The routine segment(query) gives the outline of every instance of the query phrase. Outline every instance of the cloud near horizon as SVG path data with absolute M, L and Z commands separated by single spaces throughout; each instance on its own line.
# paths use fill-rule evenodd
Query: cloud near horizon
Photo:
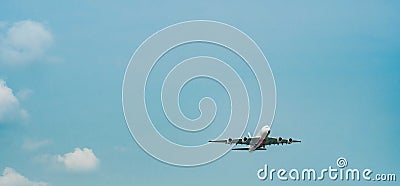
M 38 182 L 32 181 L 20 174 L 13 169 L 9 167 L 7 167 L 3 170 L 3 174 L 0 177 L 0 186 L 48 186 L 49 184 L 45 182 Z

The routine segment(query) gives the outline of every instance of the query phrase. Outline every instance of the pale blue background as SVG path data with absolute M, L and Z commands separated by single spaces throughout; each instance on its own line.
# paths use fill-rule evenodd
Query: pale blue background
M 7 79 L 7 85 L 16 90 L 30 87 L 34 92 L 22 105 L 29 113 L 31 118 L 28 124 L 0 126 L 0 170 L 10 166 L 31 180 L 41 180 L 58 186 L 83 185 L 256 185 L 272 184 L 257 180 L 256 173 L 267 162 L 271 168 L 311 168 L 320 169 L 334 166 L 338 157 L 343 156 L 349 161 L 349 168 L 370 168 L 376 172 L 399 174 L 399 148 L 398 135 L 400 131 L 400 25 L 400 1 L 222 1 L 208 1 L 196 2 L 178 1 L 169 3 L 162 1 L 151 3 L 130 1 L 110 3 L 103 1 L 17 1 L 2 1 L 0 8 L 0 19 L 10 23 L 26 19 L 47 23 L 56 40 L 49 53 L 60 58 L 61 62 L 50 64 L 41 62 L 21 67 L 0 66 L 0 76 Z M 275 77 L 277 90 L 277 108 L 271 136 L 300 138 L 303 143 L 286 146 L 273 146 L 264 152 L 249 153 L 245 152 L 232 152 L 212 164 L 193 168 L 174 167 L 160 162 L 147 155 L 133 140 L 125 124 L 121 102 L 121 90 L 124 71 L 134 50 L 150 35 L 171 24 L 192 19 L 210 19 L 233 25 L 246 33 L 255 40 L 267 57 Z M 81 174 L 58 171 L 34 161 L 35 157 L 45 154 L 61 154 L 72 151 L 76 147 L 90 147 L 101 162 L 97 171 Z M 37 151 L 23 151 L 20 146 L 25 138 L 50 139 L 52 144 Z M 355 185 L 366 184 L 398 184 L 388 183 L 333 182 L 328 180 L 323 182 L 284 182 L 275 180 L 273 184 Z M 197 144 L 218 134 L 214 133 L 194 139 L 178 135 L 174 138 L 183 144 Z M 216 97 L 225 95 L 221 87 L 216 87 Z M 225 110 L 226 98 L 221 98 L 221 111 Z M 186 114 L 196 116 L 196 110 L 189 110 Z M 184 108 L 193 109 L 191 105 L 190 101 Z M 225 120 L 226 116 L 222 115 L 220 119 Z M 189 93 L 194 90 L 183 90 Z

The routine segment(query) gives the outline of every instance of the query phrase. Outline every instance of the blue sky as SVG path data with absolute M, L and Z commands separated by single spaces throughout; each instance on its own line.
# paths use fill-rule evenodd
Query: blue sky
M 352 168 L 369 168 L 377 172 L 399 174 L 399 155 L 397 135 L 400 131 L 400 73 L 399 2 L 391 1 L 301 1 L 283 2 L 277 1 L 241 2 L 235 3 L 230 1 L 170 2 L 159 1 L 151 4 L 145 2 L 123 1 L 112 3 L 101 1 L 4 1 L 0 7 L 0 78 L 2 82 L 0 104 L 0 171 L 8 170 L 10 174 L 23 176 L 22 183 L 32 184 L 38 182 L 59 186 L 68 185 L 219 185 L 223 184 L 238 185 L 250 184 L 257 185 L 270 184 L 257 179 L 256 172 L 266 163 L 273 168 L 310 168 L 321 169 L 334 166 L 338 157 L 345 157 Z M 273 146 L 263 153 L 231 152 L 213 163 L 197 167 L 185 168 L 168 165 L 156 160 L 147 154 L 134 142 L 125 123 L 121 100 L 123 76 L 131 56 L 144 40 L 162 28 L 180 22 L 194 19 L 207 19 L 227 23 L 246 33 L 258 44 L 268 60 L 276 81 L 277 99 L 276 113 L 271 135 L 301 139 L 303 143 L 284 146 Z M 216 83 L 198 80 L 199 86 L 189 85 L 182 92 L 182 107 L 187 115 L 195 117 L 197 113 L 192 106 L 197 105 L 196 98 L 206 95 L 214 95 L 223 113 L 216 116 L 222 121 L 226 120 L 226 93 Z M 222 58 L 231 59 L 221 50 L 202 45 L 182 48 L 165 60 L 172 61 L 198 54 L 212 53 Z M 215 137 L 215 131 L 191 139 L 180 131 L 161 127 L 169 137 L 180 143 L 197 144 L 202 140 Z M 291 184 L 338 185 L 335 181 L 283 182 L 275 179 L 273 184 Z M 84 164 L 74 165 L 82 156 L 87 158 Z M 396 182 L 388 183 L 366 182 L 367 185 L 378 184 L 396 185 Z M 359 185 L 359 182 L 340 182 L 340 184 Z M 5 53 L 16 52 L 17 57 L 10 57 Z M 245 70 L 238 70 L 249 79 Z M 251 106 L 258 105 L 252 101 Z

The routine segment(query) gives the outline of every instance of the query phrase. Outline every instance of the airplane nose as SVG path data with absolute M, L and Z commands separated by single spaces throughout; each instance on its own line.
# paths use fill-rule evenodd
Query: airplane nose
M 262 130 L 262 131 L 264 134 L 267 133 L 269 134 L 270 130 L 269 127 L 264 127 Z

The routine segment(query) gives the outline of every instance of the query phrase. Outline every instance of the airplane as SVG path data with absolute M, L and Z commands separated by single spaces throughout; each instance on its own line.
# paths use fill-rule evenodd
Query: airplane
M 223 143 L 228 144 L 242 144 L 249 145 L 249 147 L 245 148 L 234 148 L 231 150 L 247 150 L 250 152 L 257 150 L 266 150 L 265 146 L 267 145 L 278 144 L 289 144 L 297 142 L 302 142 L 299 140 L 293 140 L 292 138 L 286 139 L 284 139 L 280 137 L 276 138 L 272 137 L 268 137 L 270 133 L 270 127 L 266 124 L 256 135 L 252 137 L 250 133 L 251 132 L 249 132 L 247 137 L 232 139 L 232 138 L 220 140 L 209 140 L 209 142 Z

